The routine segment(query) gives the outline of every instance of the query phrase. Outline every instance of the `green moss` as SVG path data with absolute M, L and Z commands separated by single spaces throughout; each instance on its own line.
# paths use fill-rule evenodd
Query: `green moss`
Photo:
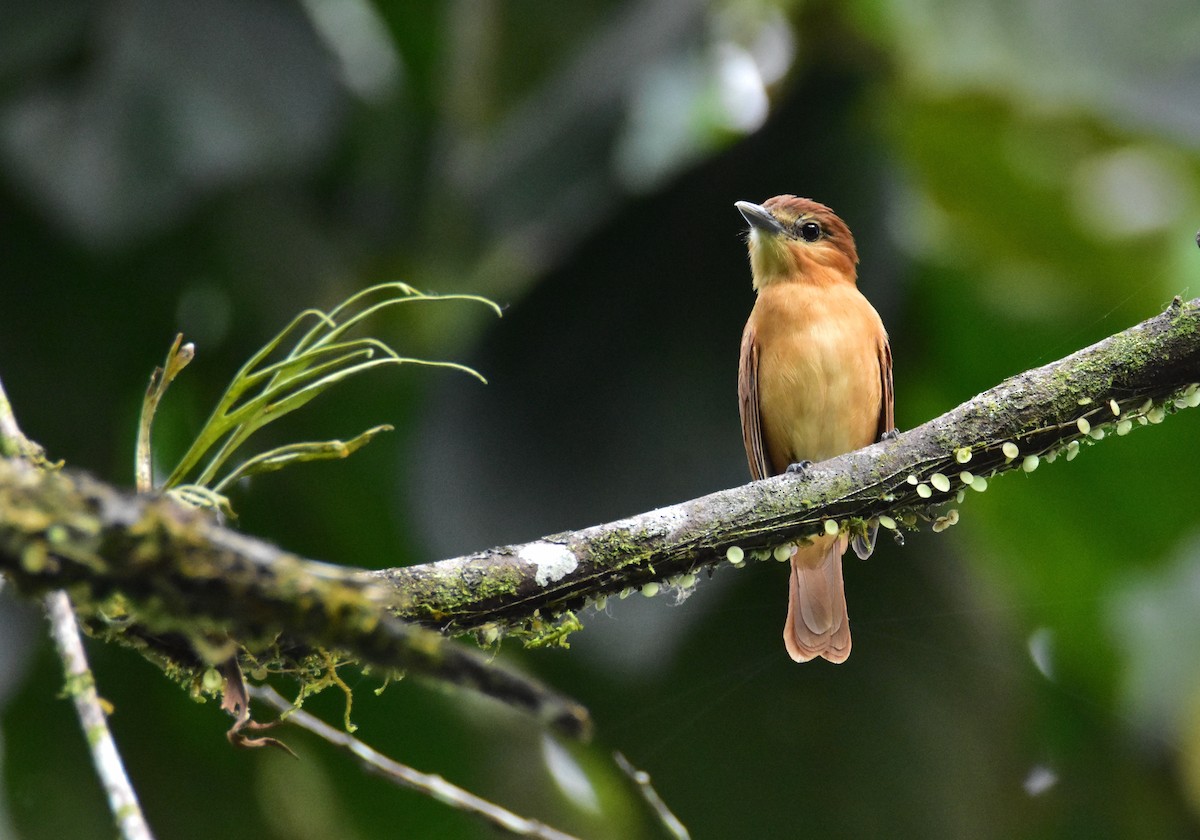
M 545 622 L 539 617 L 533 619 L 517 634 L 523 637 L 524 645 L 529 648 L 539 648 L 552 647 L 569 648 L 568 638 L 571 633 L 583 629 L 582 623 L 573 611 L 567 611 Z
M 21 554 L 21 563 L 23 570 L 32 575 L 40 575 L 49 569 L 49 553 L 44 543 L 36 542 L 28 545 Z
M 65 679 L 64 685 L 62 691 L 62 696 L 73 699 L 78 697 L 94 689 L 95 685 L 94 678 L 90 670 L 82 673 L 68 674 Z
M 635 534 L 619 529 L 614 529 L 589 544 L 589 559 L 594 563 L 606 569 L 620 569 L 642 564 L 651 553 L 645 548 L 648 533 Z
M 87 729 L 85 736 L 89 745 L 94 746 L 106 738 L 107 734 L 107 727 L 102 724 L 98 724 Z

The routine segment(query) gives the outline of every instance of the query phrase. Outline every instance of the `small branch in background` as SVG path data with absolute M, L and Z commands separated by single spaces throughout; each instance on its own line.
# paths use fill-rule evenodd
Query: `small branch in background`
M 618 751 L 613 754 L 615 763 L 637 786 L 642 796 L 655 813 L 666 830 L 678 840 L 690 840 L 690 834 L 685 826 L 669 808 L 652 785 L 649 774 L 634 767 L 622 753 Z
M 256 685 L 249 688 L 250 696 L 267 704 L 282 713 L 281 721 L 297 726 L 352 754 L 367 770 L 377 773 L 398 786 L 410 789 L 456 809 L 479 817 L 508 834 L 541 840 L 577 840 L 572 836 L 537 821 L 518 816 L 498 805 L 460 788 L 437 775 L 420 772 L 383 754 L 346 732 L 329 725 L 307 712 L 294 708 L 289 701 L 268 685 Z
M 56 648 L 64 668 L 66 690 L 72 699 L 99 778 L 104 788 L 120 837 L 124 840 L 153 840 L 153 835 L 146 821 L 107 722 L 107 716 L 95 687 L 95 681 L 87 660 L 73 607 L 65 591 L 55 590 L 45 594 L 44 605 Z M 46 464 L 42 448 L 26 438 L 20 428 L 3 387 L 0 382 L 0 455 L 21 459 L 28 471 Z M 0 509 L 0 519 L 10 512 Z
M 66 593 L 60 590 L 49 593 L 45 598 L 45 606 L 55 644 L 64 666 L 67 693 L 71 696 L 91 753 L 96 772 L 102 783 L 120 836 L 124 840 L 153 840 L 153 835 L 146 821 L 107 722 L 107 716 L 96 690 L 93 676 L 87 661 L 73 608 Z

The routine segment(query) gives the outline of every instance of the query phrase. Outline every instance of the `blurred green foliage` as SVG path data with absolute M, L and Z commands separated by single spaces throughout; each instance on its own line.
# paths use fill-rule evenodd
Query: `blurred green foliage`
M 251 5 L 228 0 L 7 3 L 0 28 L 0 374 L 25 430 L 57 457 L 129 485 L 136 417 L 146 379 L 178 329 L 197 344 L 198 357 L 169 392 L 158 422 L 163 464 L 180 454 L 239 361 L 306 306 L 327 306 L 376 281 L 401 280 L 427 291 L 485 294 L 508 307 L 501 322 L 449 308 L 385 316 L 376 330 L 402 353 L 468 362 L 491 380 L 488 387 L 423 370 L 380 374 L 287 421 L 278 440 L 344 436 L 379 422 L 399 429 L 352 460 L 261 477 L 234 499 L 244 529 L 315 557 L 373 567 L 419 562 L 614 518 L 745 481 L 734 393 L 739 329 L 753 301 L 734 201 L 793 191 L 831 204 L 858 235 L 863 286 L 892 332 L 900 426 L 917 425 L 1008 375 L 1051 360 L 1157 312 L 1200 275 L 1200 11 L 1192 0 L 959 0 L 575 0 L 571 3 L 326 0 Z M 561 651 L 501 651 L 591 707 L 599 726 L 596 744 L 564 753 L 530 723 L 484 702 L 405 680 L 376 698 L 374 678 L 353 676 L 359 736 L 391 755 L 585 838 L 663 836 L 608 756 L 616 748 L 645 770 L 695 837 L 1182 837 L 1200 834 L 1200 508 L 1195 504 L 1196 419 L 1188 414 L 992 486 L 948 533 L 915 537 L 847 570 L 856 652 L 845 666 L 793 665 L 783 653 L 784 573 L 770 563 L 719 572 L 688 599 L 615 600 Z M 216 704 L 195 705 L 133 653 L 90 648 L 134 782 L 159 837 L 492 837 L 479 822 L 380 781 L 297 731 L 283 735 L 303 759 L 230 750 Z M 0 595 L 1 837 L 111 837 L 109 817 L 35 610 Z M 310 707 L 336 722 L 340 699 L 320 697 Z

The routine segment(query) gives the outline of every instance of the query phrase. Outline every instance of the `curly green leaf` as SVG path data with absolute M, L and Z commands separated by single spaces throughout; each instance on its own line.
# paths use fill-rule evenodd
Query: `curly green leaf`
M 380 425 L 367 430 L 348 441 L 334 440 L 319 442 L 304 442 L 285 445 L 257 455 L 243 462 L 216 485 L 215 490 L 220 491 L 245 477 L 276 471 L 295 463 L 345 458 L 364 446 L 380 433 L 393 430 L 392 425 Z

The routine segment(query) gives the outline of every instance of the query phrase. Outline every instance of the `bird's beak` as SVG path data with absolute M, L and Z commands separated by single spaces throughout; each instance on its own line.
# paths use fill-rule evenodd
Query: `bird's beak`
M 760 205 L 745 201 L 736 201 L 735 206 L 752 228 L 770 234 L 781 234 L 785 230 L 769 210 Z

